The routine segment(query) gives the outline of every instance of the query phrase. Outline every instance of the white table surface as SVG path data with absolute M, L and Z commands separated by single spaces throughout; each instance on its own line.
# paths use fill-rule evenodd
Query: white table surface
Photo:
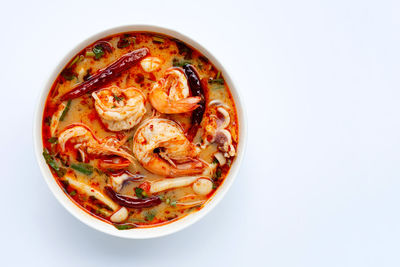
M 2 180 L 1 184 L 0 257 L 1 266 L 314 266 L 399 266 L 400 232 L 399 204 L 400 200 L 400 122 L 399 118 L 400 106 L 400 1 L 316 1 L 184 1 L 99 1 L 2 1 L 0 12 L 1 130 L 0 135 Z M 38 94 L 51 70 L 72 47 L 88 36 L 107 28 L 133 23 L 153 23 L 177 29 L 197 40 L 211 50 L 227 68 L 242 92 L 247 109 L 249 125 L 249 139 L 247 153 L 236 181 L 222 202 L 200 222 L 176 234 L 153 240 L 124 240 L 95 231 L 71 216 L 56 200 L 43 180 L 33 154 L 32 135 L 32 116 Z

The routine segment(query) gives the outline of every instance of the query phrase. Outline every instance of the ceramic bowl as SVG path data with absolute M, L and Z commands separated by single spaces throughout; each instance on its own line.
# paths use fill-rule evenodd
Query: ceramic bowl
M 158 237 L 168 235 L 183 229 L 196 222 L 212 210 L 223 198 L 231 186 L 238 172 L 245 151 L 247 127 L 246 124 L 245 111 L 238 90 L 229 74 L 220 62 L 204 47 L 197 42 L 183 34 L 173 30 L 157 26 L 149 25 L 127 25 L 105 30 L 90 37 L 74 47 L 61 61 L 52 71 L 47 81 L 43 86 L 42 91 L 38 100 L 34 121 L 33 133 L 35 150 L 35 154 L 43 176 L 51 191 L 59 202 L 73 215 L 82 222 L 95 229 L 108 234 L 124 238 L 141 239 Z M 183 41 L 202 53 L 223 73 L 225 80 L 229 87 L 235 101 L 238 115 L 239 127 L 239 143 L 237 149 L 237 156 L 228 175 L 225 180 L 215 193 L 213 197 L 206 203 L 202 209 L 178 220 L 165 225 L 148 228 L 139 228 L 127 230 L 118 230 L 113 226 L 98 219 L 90 215 L 72 202 L 57 183 L 44 159 L 42 155 L 43 148 L 41 127 L 43 114 L 46 98 L 54 81 L 64 67 L 72 57 L 84 48 L 99 39 L 112 35 L 130 31 L 145 31 L 165 34 Z

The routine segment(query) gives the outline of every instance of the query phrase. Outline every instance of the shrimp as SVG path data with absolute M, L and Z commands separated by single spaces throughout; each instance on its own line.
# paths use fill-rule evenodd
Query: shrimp
M 107 137 L 103 139 L 100 139 L 96 137 L 90 128 L 83 124 L 72 124 L 65 129 L 61 132 L 58 138 L 59 145 L 62 152 L 66 152 L 67 148 L 66 147 L 67 143 L 72 144 L 74 149 L 78 150 L 83 158 L 87 154 L 95 155 L 100 156 L 118 156 L 128 160 L 132 163 L 136 162 L 133 156 L 129 154 L 127 150 L 123 145 L 116 137 L 112 136 Z
M 146 112 L 145 103 L 145 97 L 140 90 L 133 87 L 122 89 L 116 86 L 112 86 L 93 93 L 91 94 L 95 100 L 95 108 L 101 119 L 108 129 L 112 131 L 118 131 L 130 129 L 140 122 L 143 116 Z
M 161 118 L 151 118 L 142 124 L 138 129 L 133 140 L 133 151 L 134 155 L 144 168 L 155 174 L 172 177 L 177 176 L 190 175 L 202 173 L 207 164 L 198 158 L 199 150 L 187 139 L 179 125 L 173 121 Z
M 140 62 L 142 69 L 146 72 L 153 72 L 161 68 L 162 63 L 163 65 L 163 60 L 157 57 L 147 57 Z
M 174 68 L 170 68 L 165 72 L 164 77 L 157 81 L 154 85 L 149 95 L 149 99 L 152 105 L 155 109 L 161 113 L 172 114 L 182 113 L 191 111 L 197 108 L 200 100 L 201 102 L 201 96 L 189 97 L 189 90 L 188 83 L 186 77 L 183 72 L 178 69 Z

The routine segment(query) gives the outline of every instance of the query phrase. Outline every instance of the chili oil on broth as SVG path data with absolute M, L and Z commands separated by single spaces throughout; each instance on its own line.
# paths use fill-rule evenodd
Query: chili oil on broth
M 142 117 L 142 122 L 153 116 L 154 110 L 147 98 L 154 83 L 162 78 L 167 69 L 188 63 L 195 67 L 202 82 L 205 91 L 206 103 L 205 117 L 210 116 L 211 112 L 207 105 L 213 100 L 219 100 L 226 105 L 231 121 L 227 129 L 232 135 L 233 145 L 236 150 L 238 141 L 238 123 L 235 105 L 227 84 L 223 80 L 223 76 L 208 59 L 194 49 L 173 38 L 163 35 L 145 32 L 128 32 L 101 39 L 110 43 L 113 48 L 112 52 L 105 52 L 99 59 L 87 54 L 98 41 L 87 47 L 73 57 L 55 81 L 48 95 L 44 111 L 42 133 L 44 146 L 57 164 L 67 171 L 65 175 L 73 176 L 77 181 L 84 183 L 100 192 L 104 192 L 104 187 L 110 184 L 111 177 L 107 172 L 98 168 L 98 159 L 92 157 L 88 163 L 94 168 L 91 174 L 84 174 L 71 168 L 71 163 L 79 163 L 74 158 L 67 162 L 61 156 L 59 145 L 52 140 L 49 127 L 49 120 L 61 102 L 61 97 L 89 77 L 112 63 L 128 52 L 144 47 L 148 47 L 150 56 L 164 59 L 160 69 L 150 73 L 144 72 L 140 64 L 137 64 L 121 74 L 119 78 L 108 83 L 106 87 L 114 85 L 122 88 L 135 87 L 141 90 L 146 97 L 145 105 L 147 113 Z M 181 187 L 156 193 L 162 200 L 161 204 L 150 208 L 130 209 L 128 217 L 121 225 L 130 225 L 136 227 L 149 227 L 162 224 L 176 220 L 194 211 L 198 210 L 211 198 L 225 178 L 235 157 L 230 157 L 224 166 L 216 167 L 212 176 L 214 185 L 212 191 L 204 196 L 195 194 L 191 186 Z M 86 94 L 70 101 L 69 109 L 66 113 L 63 120 L 59 122 L 56 137 L 64 129 L 72 124 L 81 123 L 87 125 L 99 139 L 116 135 L 133 136 L 141 123 L 128 130 L 117 132 L 110 132 L 101 121 L 94 107 L 94 101 L 91 94 Z M 51 168 L 54 176 L 69 197 L 90 214 L 110 223 L 110 216 L 114 213 L 106 205 L 97 199 L 90 197 L 67 182 Z M 129 165 L 127 169 L 131 174 L 140 174 L 145 177 L 142 181 L 127 183 L 118 193 L 128 196 L 135 197 L 135 188 L 139 187 L 144 181 L 151 182 L 166 178 L 150 172 L 138 162 Z M 176 121 L 186 132 L 189 128 L 191 112 L 171 115 L 163 114 L 158 116 Z M 217 162 L 214 156 L 218 149 L 216 144 L 212 143 L 204 147 L 200 153 L 200 159 L 208 163 Z M 184 198 L 189 202 L 205 201 L 198 205 L 193 205 L 187 208 L 178 204 L 177 200 Z M 192 142 L 201 144 L 205 119 L 203 118 L 201 128 Z M 128 39 L 130 44 L 125 47 L 118 48 L 121 39 Z M 132 139 L 128 139 L 127 146 L 132 149 Z M 122 229 L 132 228 L 128 227 L 116 227 Z M 64 75 L 67 68 L 69 73 Z

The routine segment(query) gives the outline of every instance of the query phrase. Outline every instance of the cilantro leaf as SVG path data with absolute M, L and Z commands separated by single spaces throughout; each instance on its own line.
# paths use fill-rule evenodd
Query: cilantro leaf
M 95 59 L 100 59 L 104 54 L 103 48 L 99 45 L 96 45 L 96 46 L 92 48 L 92 50 L 95 56 Z
M 141 199 L 145 197 L 145 193 L 143 189 L 138 187 L 137 187 L 133 190 L 135 190 L 135 193 L 138 198 Z

